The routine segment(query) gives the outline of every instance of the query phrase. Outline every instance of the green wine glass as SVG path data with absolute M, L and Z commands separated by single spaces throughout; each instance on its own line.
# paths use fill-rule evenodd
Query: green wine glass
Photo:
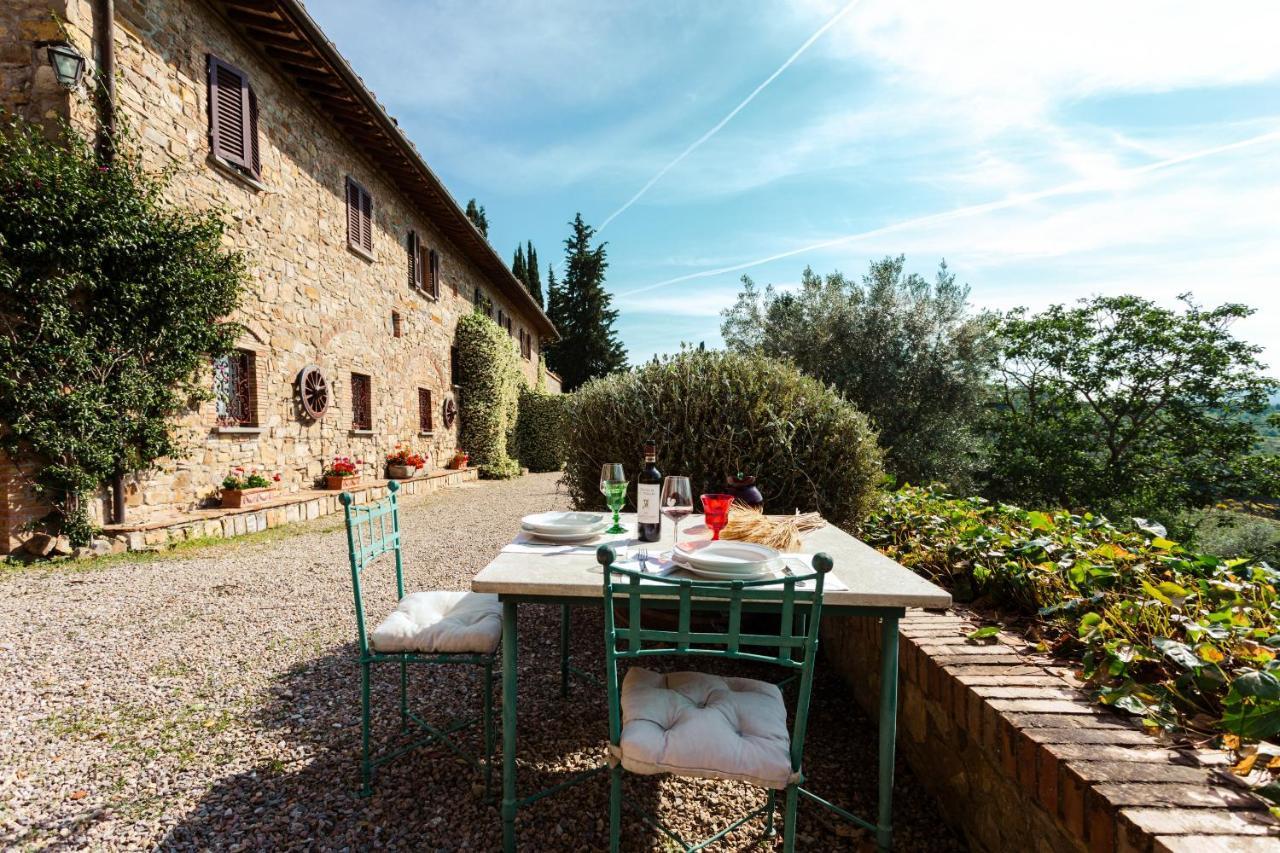
M 609 534 L 618 534 L 625 533 L 626 529 L 621 524 L 619 515 L 626 501 L 628 485 L 622 465 L 617 463 L 607 463 L 602 468 L 600 481 L 602 491 L 606 499 L 606 504 L 613 512 L 613 526 L 605 531 Z

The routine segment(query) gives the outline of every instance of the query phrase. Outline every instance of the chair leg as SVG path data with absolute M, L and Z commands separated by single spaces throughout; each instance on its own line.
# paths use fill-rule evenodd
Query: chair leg
M 787 787 L 786 792 L 785 814 L 784 819 L 784 853 L 794 853 L 796 833 L 796 819 L 798 799 L 798 785 L 792 784 Z
M 771 838 L 776 836 L 775 820 L 776 802 L 776 791 L 771 788 L 767 790 L 768 803 L 767 804 L 766 829 L 765 836 Z
M 483 705 L 484 777 L 485 799 L 489 800 L 492 796 L 492 776 L 494 753 L 493 698 L 493 665 L 492 661 L 484 666 L 483 675 L 482 697 Z
M 610 825 L 609 829 L 610 849 L 611 853 L 617 853 L 620 849 L 621 826 L 622 788 L 622 769 L 620 765 L 610 767 Z
M 361 663 L 362 734 L 362 755 L 361 768 L 362 786 L 359 793 L 359 797 L 369 797 L 372 793 L 372 765 L 370 752 L 371 720 L 370 697 L 370 665 L 367 661 Z
M 410 730 L 407 694 L 408 680 L 408 669 L 407 664 L 403 659 L 400 663 L 400 701 L 401 733 L 404 734 Z

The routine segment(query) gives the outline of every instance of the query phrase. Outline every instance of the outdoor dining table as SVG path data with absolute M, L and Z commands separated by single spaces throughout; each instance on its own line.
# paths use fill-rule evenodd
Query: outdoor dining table
M 825 552 L 833 558 L 836 583 L 829 582 L 823 597 L 823 617 L 855 615 L 881 619 L 881 687 L 879 701 L 878 764 L 878 807 L 875 821 L 860 818 L 804 788 L 801 795 L 874 832 L 879 850 L 890 850 L 892 838 L 891 815 L 896 733 L 898 673 L 898 623 L 907 608 L 943 609 L 951 605 L 951 595 L 840 529 L 828 524 L 803 536 L 801 553 Z M 516 850 L 515 818 L 519 808 L 579 782 L 598 770 L 580 774 L 552 788 L 520 799 L 517 794 L 517 614 L 521 603 L 560 605 L 566 610 L 572 606 L 603 607 L 602 569 L 594 557 L 599 543 L 573 546 L 537 544 L 518 541 L 508 546 L 472 580 L 473 592 L 497 594 L 502 605 L 502 675 L 503 779 L 501 811 L 504 851 Z M 622 515 L 629 534 L 600 538 L 614 545 L 622 558 L 643 547 L 654 557 L 674 546 L 670 525 L 664 524 L 662 541 L 650 543 L 638 542 L 634 514 Z M 568 621 L 562 620 L 562 692 L 568 687 Z M 692 538 L 703 518 L 692 515 L 681 529 L 681 539 Z M 760 610 L 780 612 L 766 601 L 757 603 Z

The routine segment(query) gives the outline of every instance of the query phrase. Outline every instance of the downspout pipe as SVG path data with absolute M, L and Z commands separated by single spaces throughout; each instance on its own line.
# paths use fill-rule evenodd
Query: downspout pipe
M 114 157 L 114 143 L 116 127 L 115 105 L 114 0 L 94 0 L 94 27 L 97 45 L 97 70 L 98 90 L 97 94 L 99 123 L 97 145 L 99 158 L 105 164 L 111 163 Z M 112 480 L 112 519 L 117 524 L 124 524 L 127 519 L 125 492 L 125 473 L 121 467 L 116 472 Z

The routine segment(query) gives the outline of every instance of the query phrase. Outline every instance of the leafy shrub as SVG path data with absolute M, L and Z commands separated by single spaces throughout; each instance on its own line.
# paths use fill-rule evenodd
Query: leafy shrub
M 1246 558 L 1231 560 L 1191 551 L 1166 537 L 1164 529 L 1135 518 L 1134 530 L 1121 530 L 1099 515 L 1030 511 L 977 498 L 954 498 L 934 489 L 908 488 L 883 495 L 879 506 L 862 527 L 862 537 L 890 557 L 952 589 L 958 598 L 974 600 L 1007 613 L 1034 617 L 1030 628 L 1058 653 L 1077 658 L 1099 701 L 1143 716 L 1153 724 L 1169 728 L 1179 724 L 1198 732 L 1221 730 L 1256 740 L 1280 734 L 1280 598 L 1275 590 L 1280 574 L 1264 562 Z
M 520 374 L 516 352 L 509 335 L 490 319 L 479 313 L 472 313 L 459 320 L 455 333 L 461 378 L 460 441 L 483 478 L 507 479 L 519 476 L 520 466 L 510 455 L 517 423 Z
M 558 471 L 563 467 L 565 459 L 565 435 L 567 395 L 553 394 L 522 388 L 519 397 L 519 414 L 517 424 L 517 446 L 520 463 L 531 471 L 540 472 Z
M 1280 565 L 1280 521 L 1230 509 L 1220 507 L 1189 513 L 1180 520 L 1187 528 L 1188 538 L 1197 550 L 1225 558 L 1252 557 Z
M 762 356 L 688 350 L 659 362 L 652 362 L 626 373 L 593 380 L 571 395 L 568 409 L 566 486 L 573 503 L 580 508 L 603 507 L 598 474 L 603 463 L 623 461 L 634 474 L 646 439 L 658 441 L 658 465 L 665 473 L 688 475 L 695 490 L 722 489 L 726 475 L 741 471 L 757 475 L 765 493 L 766 507 L 775 512 L 819 510 L 830 522 L 843 525 L 859 522 L 872 506 L 875 489 L 881 476 L 880 453 L 865 417 L 835 392 L 791 366 Z
M 148 469 L 160 458 L 180 456 L 184 448 L 174 418 L 209 393 L 206 380 L 210 358 L 226 352 L 236 339 L 237 326 L 223 321 L 237 305 L 245 275 L 243 256 L 224 247 L 226 224 L 217 210 L 193 210 L 166 199 L 171 172 L 152 173 L 144 169 L 136 141 L 121 129 L 111 141 L 115 159 L 107 163 L 95 151 L 93 137 L 64 124 L 55 140 L 21 119 L 7 120 L 0 130 L 0 313 L 0 446 L 13 456 L 33 455 L 42 465 L 34 480 L 37 495 L 53 504 L 53 525 L 80 545 L 93 535 L 83 497 L 115 474 Z

